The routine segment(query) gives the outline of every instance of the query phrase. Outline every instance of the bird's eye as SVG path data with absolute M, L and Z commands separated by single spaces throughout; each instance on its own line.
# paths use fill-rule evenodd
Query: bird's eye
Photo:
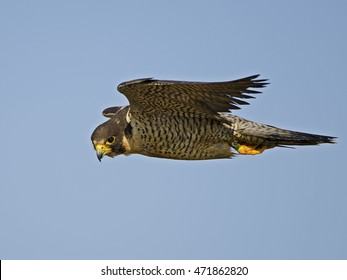
M 106 141 L 106 144 L 110 145 L 114 143 L 116 139 L 116 137 L 114 136 L 109 137 Z

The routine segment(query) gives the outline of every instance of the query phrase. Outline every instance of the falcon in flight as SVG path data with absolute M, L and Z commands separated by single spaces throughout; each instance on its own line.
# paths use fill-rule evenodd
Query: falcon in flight
M 129 101 L 130 105 L 105 109 L 103 115 L 110 119 L 97 127 L 92 134 L 91 138 L 99 161 L 105 156 L 113 157 L 119 155 L 140 154 L 153 157 L 184 160 L 199 160 L 229 158 L 235 155 L 234 149 L 240 154 L 253 155 L 262 153 L 264 150 L 276 147 L 303 145 L 317 145 L 323 143 L 334 143 L 335 137 L 311 134 L 287 130 L 247 120 L 231 114 L 230 110 L 239 109 L 239 105 L 249 104 L 245 101 L 260 93 L 258 89 L 262 88 L 267 85 L 267 80 L 258 78 L 259 74 L 245 78 L 224 82 L 195 82 L 156 80 L 151 78 L 134 80 L 122 83 L 117 87 L 118 91 L 125 95 Z

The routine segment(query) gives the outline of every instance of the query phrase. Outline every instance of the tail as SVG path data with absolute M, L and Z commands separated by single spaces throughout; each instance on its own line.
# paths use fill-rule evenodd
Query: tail
M 247 136 L 261 138 L 267 141 L 271 142 L 277 146 L 281 145 L 288 146 L 316 145 L 327 143 L 335 143 L 336 137 L 320 135 L 301 132 L 282 129 L 273 126 L 267 125 L 259 124 L 258 128 L 254 129 L 254 128 L 247 129 L 247 128 L 238 130 L 243 136 L 247 138 Z
M 295 131 L 287 130 L 268 125 L 253 122 L 237 117 L 234 120 L 234 140 L 233 147 L 241 153 L 252 154 L 260 153 L 266 149 L 272 148 L 277 146 L 284 147 L 293 146 L 316 145 L 327 143 L 335 143 L 336 137 L 321 135 L 307 133 Z

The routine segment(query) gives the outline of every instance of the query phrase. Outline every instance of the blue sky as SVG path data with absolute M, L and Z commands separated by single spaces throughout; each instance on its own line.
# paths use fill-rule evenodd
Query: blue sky
M 278 1 L 151 1 L 2 1 L 0 5 L 0 81 L 1 175 L 0 198 L 1 225 L 0 236 L 0 259 L 347 259 L 347 247 L 346 112 L 347 34 L 347 3 L 343 1 Z M 251 104 L 233 113 L 248 119 L 294 130 L 337 136 L 339 144 L 291 149 L 272 149 L 259 156 L 242 156 L 229 160 L 195 161 L 176 161 L 133 155 L 98 161 L 90 141 L 90 135 L 96 126 L 105 121 L 100 111 L 109 106 L 127 104 L 127 100 L 114 89 L 119 83 L 131 79 L 146 77 L 181 80 L 208 81 L 231 80 L 254 74 L 270 79 L 271 84 Z

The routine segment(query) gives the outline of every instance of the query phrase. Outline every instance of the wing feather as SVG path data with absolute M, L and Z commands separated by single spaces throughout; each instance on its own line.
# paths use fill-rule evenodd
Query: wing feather
M 262 92 L 253 89 L 263 88 L 268 84 L 266 79 L 257 79 L 260 75 L 255 75 L 236 80 L 224 82 L 193 82 L 179 81 L 157 80 L 150 78 L 134 80 L 122 83 L 117 87 L 118 91 L 125 95 L 130 103 L 131 114 L 171 115 L 194 115 L 217 119 L 220 119 L 220 113 L 232 110 L 239 109 L 239 105 L 245 105 L 250 104 L 243 99 L 255 98 L 253 96 Z

